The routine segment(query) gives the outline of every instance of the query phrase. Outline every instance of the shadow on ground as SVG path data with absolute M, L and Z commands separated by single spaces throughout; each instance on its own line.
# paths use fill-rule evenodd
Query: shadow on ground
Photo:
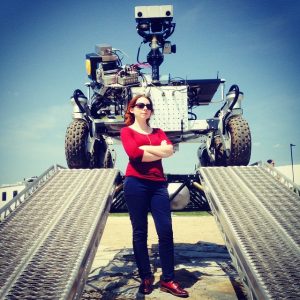
M 239 277 L 237 273 L 231 264 L 231 259 L 225 246 L 201 242 L 194 244 L 189 244 L 179 243 L 175 244 L 175 270 L 176 280 L 180 282 L 190 293 L 190 299 L 216 299 L 220 300 L 235 299 L 246 299 L 245 293 Z M 175 297 L 160 291 L 159 286 L 159 279 L 161 274 L 161 270 L 158 251 L 158 245 L 153 245 L 149 250 L 150 260 L 155 278 L 154 290 L 151 294 L 146 296 L 138 293 L 138 288 L 140 283 L 132 249 L 122 249 L 117 252 L 111 261 L 104 267 L 92 270 L 87 282 L 81 299 L 125 299 L 174 299 Z

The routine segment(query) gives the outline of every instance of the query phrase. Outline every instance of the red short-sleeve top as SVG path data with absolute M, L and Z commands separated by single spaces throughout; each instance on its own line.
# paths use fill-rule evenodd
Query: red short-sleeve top
M 129 127 L 125 127 L 121 129 L 121 140 L 124 148 L 129 158 L 129 161 L 126 169 L 125 176 L 132 176 L 140 178 L 145 179 L 156 181 L 166 181 L 163 171 L 162 160 L 159 160 L 151 162 L 142 162 L 142 158 L 144 153 L 144 150 L 139 149 L 139 146 L 146 145 L 151 145 L 156 146 L 161 145 L 161 143 L 164 139 L 168 144 L 172 144 L 164 132 L 164 131 L 158 128 L 154 128 L 151 134 L 146 134 L 140 133 Z

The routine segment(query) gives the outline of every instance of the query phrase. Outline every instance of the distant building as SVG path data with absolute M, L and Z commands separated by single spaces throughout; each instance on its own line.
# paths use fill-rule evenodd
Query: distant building
M 281 166 L 275 166 L 275 170 L 276 169 L 287 177 L 292 181 L 293 181 L 293 172 L 294 170 L 294 183 L 300 186 L 300 164 L 297 164 L 293 166 L 293 169 L 291 165 Z
M 29 183 L 33 182 L 37 177 L 35 176 L 22 181 L 24 182 L 20 182 L 13 184 L 5 184 L 0 186 L 0 197 L 1 195 L 0 208 L 1 208 L 7 203 L 21 192 L 26 186 Z
M 25 187 L 25 182 L 20 182 L 20 183 L 4 185 L 0 186 L 0 190 L 1 198 L 0 209 L 14 197 L 18 195 Z

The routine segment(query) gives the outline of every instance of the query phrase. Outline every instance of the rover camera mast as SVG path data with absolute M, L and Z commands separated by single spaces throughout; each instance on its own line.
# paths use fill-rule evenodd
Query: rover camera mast
M 159 48 L 158 41 L 155 35 L 153 35 L 150 45 L 151 49 L 147 56 L 147 61 L 152 67 L 152 82 L 155 83 L 159 82 L 159 67 L 162 63 L 164 59 L 164 57 L 162 53 Z
M 164 54 L 176 53 L 176 45 L 171 45 L 171 42 L 165 40 L 172 35 L 175 29 L 176 24 L 171 22 L 173 18 L 173 5 L 164 5 L 162 6 L 141 6 L 135 7 L 135 17 L 137 24 L 136 26 L 138 34 L 144 38 L 143 42 L 145 43 L 149 42 L 150 47 L 151 49 L 147 56 L 147 62 L 151 65 L 152 69 L 152 84 L 159 84 L 159 67 L 162 63 L 164 59 Z M 162 50 L 161 52 L 160 47 Z

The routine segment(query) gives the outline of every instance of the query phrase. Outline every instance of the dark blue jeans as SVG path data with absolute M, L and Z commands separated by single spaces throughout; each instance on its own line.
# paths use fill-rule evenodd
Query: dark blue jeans
M 170 205 L 166 182 L 158 182 L 131 177 L 126 177 L 124 184 L 124 195 L 129 212 L 133 230 L 133 248 L 137 266 L 141 279 L 147 278 L 152 276 L 147 245 L 148 225 L 147 216 L 149 209 L 153 217 L 159 241 L 159 252 L 162 271 L 162 279 L 167 281 L 174 279 L 174 249 L 172 225 Z

